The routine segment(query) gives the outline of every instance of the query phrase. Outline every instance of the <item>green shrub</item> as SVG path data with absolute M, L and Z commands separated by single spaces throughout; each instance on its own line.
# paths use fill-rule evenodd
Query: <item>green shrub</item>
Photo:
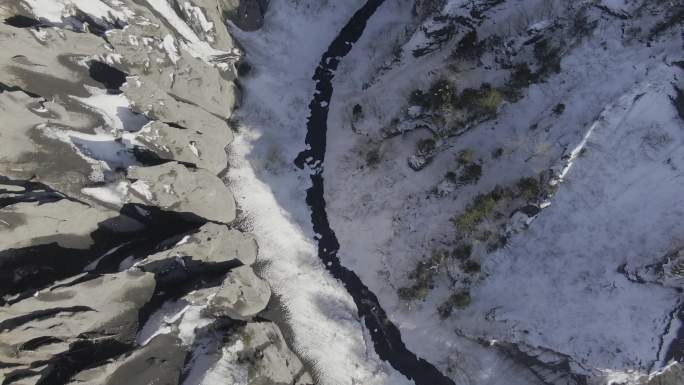
M 544 77 L 552 73 L 559 73 L 561 70 L 561 58 L 560 54 L 561 50 L 557 47 L 553 47 L 547 39 L 537 41 L 534 46 L 534 55 L 540 67 L 538 72 L 538 76 Z
M 481 268 L 480 264 L 474 261 L 470 260 L 467 260 L 463 265 L 463 271 L 469 274 L 475 274 L 480 272 Z
M 470 184 L 474 184 L 478 182 L 482 174 L 482 167 L 476 163 L 472 163 L 464 167 L 463 172 L 459 180 L 463 183 Z
M 503 94 L 488 84 L 484 84 L 480 89 L 466 89 L 463 91 L 458 99 L 458 106 L 465 109 L 468 114 L 468 120 L 477 120 L 486 118 L 490 118 L 496 115 L 499 107 L 503 100 Z
M 503 89 L 503 92 L 507 99 L 511 101 L 518 101 L 522 96 L 522 90 L 537 82 L 538 78 L 536 74 L 534 74 L 525 62 L 514 67 L 510 77 Z
M 565 110 L 565 105 L 562 103 L 558 103 L 553 109 L 553 113 L 557 115 L 561 115 Z
M 410 94 L 409 99 L 409 104 L 419 106 L 427 110 L 430 106 L 429 96 L 421 90 L 415 90 Z
M 470 293 L 464 290 L 459 292 L 452 295 L 443 303 L 438 307 L 438 312 L 441 318 L 444 319 L 448 318 L 453 312 L 454 309 L 463 309 L 470 305 L 471 301 Z
M 467 244 L 461 244 L 456 247 L 452 250 L 452 256 L 457 259 L 461 260 L 465 260 L 469 258 L 471 255 L 472 251 L 472 247 L 471 245 L 466 243 Z
M 402 300 L 411 301 L 424 300 L 432 287 L 434 283 L 434 277 L 437 273 L 448 257 L 448 253 L 444 251 L 433 251 L 430 257 L 425 261 L 419 261 L 413 271 L 408 274 L 408 278 L 414 281 L 414 285 L 403 287 L 398 289 L 398 295 Z
M 513 192 L 510 188 L 506 187 L 502 187 L 498 185 L 496 185 L 489 194 L 495 201 L 498 201 L 505 198 L 510 198 L 513 196 Z
M 495 114 L 503 100 L 502 94 L 496 89 L 492 88 L 485 91 L 481 96 L 478 103 L 483 113 L 488 114 Z
M 542 191 L 540 183 L 536 178 L 530 177 L 524 177 L 518 180 L 517 185 L 521 196 L 526 199 L 531 199 L 539 197 Z
M 406 302 L 421 301 L 426 298 L 429 291 L 429 287 L 417 285 L 412 286 L 399 288 L 398 293 L 399 298 Z
M 380 162 L 381 158 L 380 150 L 377 148 L 373 148 L 366 153 L 366 161 L 367 165 L 372 167 L 376 165 Z
M 465 291 L 452 295 L 450 298 L 450 302 L 456 307 L 460 309 L 462 309 L 470 305 L 471 301 L 470 293 L 466 291 Z
M 361 105 L 357 104 L 355 104 L 352 109 L 352 116 L 354 121 L 357 121 L 363 117 L 363 109 Z
M 426 138 L 428 139 L 422 139 L 418 141 L 417 146 L 417 152 L 420 154 L 428 154 L 432 152 L 436 149 L 436 142 L 435 140 L 431 138 Z
M 431 87 L 429 92 L 430 94 L 431 110 L 450 110 L 452 109 L 457 98 L 457 92 L 456 87 L 451 84 L 447 79 L 439 79 Z
M 462 39 L 458 43 L 455 50 L 451 55 L 452 58 L 456 60 L 466 60 L 478 58 L 482 55 L 484 47 L 478 42 L 478 38 L 476 30 L 473 29 L 464 35 Z
M 445 110 L 448 111 L 452 109 L 457 98 L 456 87 L 451 84 L 448 80 L 442 78 L 434 82 L 428 91 L 416 90 L 411 93 L 409 97 L 409 104 L 419 106 L 426 110 L 431 111 Z
M 465 212 L 453 220 L 456 226 L 457 230 L 463 233 L 468 234 L 472 233 L 476 228 L 494 209 L 497 202 L 491 194 L 485 195 L 480 194 L 474 199 L 473 203 L 466 208 Z
M 473 162 L 473 161 L 475 157 L 475 153 L 473 149 L 469 148 L 468 148 L 459 152 L 457 156 L 457 162 L 461 165 L 465 165 Z

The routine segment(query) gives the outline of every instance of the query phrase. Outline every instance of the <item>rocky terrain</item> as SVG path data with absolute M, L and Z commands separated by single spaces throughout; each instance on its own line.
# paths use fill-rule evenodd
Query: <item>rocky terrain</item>
M 229 166 L 225 148 L 234 138 L 228 122 L 240 96 L 236 80 L 243 53 L 229 34 L 226 22 L 247 30 L 260 28 L 265 4 L 251 1 L 136 2 L 132 1 L 0 1 L 0 56 L 0 104 L 2 152 L 0 156 L 0 306 L 0 383 L 5 384 L 195 384 L 219 381 L 238 384 L 312 384 L 312 376 L 288 345 L 276 321 L 282 320 L 279 306 L 272 303 L 270 286 L 254 272 L 259 249 L 254 236 L 243 230 L 232 192 L 221 177 Z
M 438 385 L 676 385 L 684 383 L 684 252 L 681 192 L 684 187 L 684 2 L 665 0 L 0 0 L 0 384 L 63 384 Z

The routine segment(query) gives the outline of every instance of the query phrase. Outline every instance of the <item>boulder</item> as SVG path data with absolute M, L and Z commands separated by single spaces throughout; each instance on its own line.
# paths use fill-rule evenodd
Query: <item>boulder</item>
M 126 271 L 121 273 L 106 275 L 81 282 L 77 279 L 55 285 L 21 301 L 0 308 L 0 361 L 5 364 L 0 369 L 0 377 L 23 369 L 34 368 L 37 363 L 55 362 L 67 356 L 79 346 L 92 346 L 105 341 L 118 348 L 132 344 L 135 338 L 138 326 L 139 310 L 151 299 L 155 286 L 155 281 L 152 274 L 136 271 Z
M 233 136 L 228 129 L 213 130 L 204 128 L 193 130 L 174 127 L 159 121 L 152 121 L 137 133 L 136 139 L 145 145 L 145 148 L 156 154 L 159 158 L 167 160 L 175 160 L 180 162 L 193 164 L 200 168 L 206 169 L 217 175 L 227 167 L 227 155 L 225 149 L 221 144 L 228 144 L 227 142 Z
M 257 323 L 248 323 L 229 336 L 222 350 L 220 358 L 204 377 L 204 382 L 209 383 L 215 380 L 220 380 L 226 383 L 236 383 L 252 385 L 291 384 L 307 385 L 312 384 L 311 377 L 299 359 L 288 347 L 279 328 L 272 322 L 259 322 Z
M 140 224 L 127 217 L 119 216 L 117 212 L 95 208 L 81 203 L 66 199 L 62 199 L 55 202 L 21 202 L 0 208 L 0 250 L 47 244 L 54 242 L 63 248 L 82 249 L 87 249 L 92 246 L 94 242 L 90 235 L 102 225 L 106 225 L 121 231 L 128 229 L 140 229 Z
M 105 41 L 94 35 L 75 32 L 66 29 L 46 28 L 41 28 L 39 33 L 29 28 L 16 28 L 0 22 L 0 42 L 4 48 L 0 51 L 0 82 L 6 85 L 19 87 L 30 92 L 50 99 L 55 97 L 65 102 L 68 94 L 83 97 L 89 96 L 83 84 L 95 86 L 97 82 L 89 78 L 87 66 L 78 65 L 79 60 L 91 55 L 106 55 Z
M 225 226 L 210 223 L 201 227 L 198 232 L 187 235 L 172 248 L 149 256 L 136 265 L 142 270 L 156 274 L 158 280 L 171 281 L 183 281 L 193 274 L 220 266 L 236 267 L 240 265 L 251 265 L 256 259 L 258 248 L 255 240 L 251 235 L 229 229 Z
M 41 182 L 72 196 L 79 196 L 81 188 L 92 182 L 93 174 L 102 174 L 101 170 L 96 169 L 100 166 L 89 162 L 78 154 L 71 145 L 54 137 L 48 137 L 43 129 L 48 128 L 61 133 L 66 125 L 81 125 L 95 123 L 97 119 L 89 120 L 86 115 L 67 112 L 63 107 L 53 102 L 46 102 L 41 98 L 31 96 L 22 91 L 0 92 L 0 113 L 3 125 L 0 134 L 0 140 L 3 144 L 3 150 L 0 154 L 0 175 L 8 178 L 30 180 Z
M 175 385 L 179 383 L 187 352 L 183 347 L 179 338 L 170 334 L 161 334 L 154 337 L 146 344 L 129 355 L 121 357 L 108 364 L 80 372 L 72 378 L 70 384 L 134 385 L 146 385 L 150 384 L 163 385 Z
M 238 320 L 249 320 L 265 309 L 269 301 L 271 294 L 269 285 L 255 274 L 251 267 L 247 266 L 241 266 L 230 271 L 226 276 L 220 289 L 212 299 L 207 310 L 210 315 L 214 317 L 227 317 Z
M 128 169 L 128 178 L 135 180 L 127 191 L 127 202 L 156 206 L 164 210 L 188 214 L 208 220 L 225 223 L 230 223 L 235 219 L 236 211 L 235 201 L 232 194 L 219 178 L 204 169 L 190 169 L 176 162 L 170 162 L 158 166 L 144 167 L 133 166 Z

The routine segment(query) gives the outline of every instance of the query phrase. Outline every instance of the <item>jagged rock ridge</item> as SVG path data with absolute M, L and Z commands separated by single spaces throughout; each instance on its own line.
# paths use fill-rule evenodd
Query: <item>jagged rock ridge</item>
M 0 110 L 4 120 L 0 135 L 5 149 L 0 156 L 0 268 L 2 272 L 0 319 L 0 376 L 2 384 L 150 384 L 203 383 L 228 370 L 237 384 L 311 384 L 312 379 L 275 324 L 261 317 L 271 298 L 270 287 L 252 270 L 259 251 L 255 238 L 233 226 L 238 212 L 232 194 L 220 177 L 228 166 L 226 148 L 234 138 L 228 122 L 240 96 L 235 82 L 242 53 L 228 32 L 226 16 L 243 29 L 260 28 L 266 1 L 192 1 L 32 1 L 0 1 L 0 46 Z

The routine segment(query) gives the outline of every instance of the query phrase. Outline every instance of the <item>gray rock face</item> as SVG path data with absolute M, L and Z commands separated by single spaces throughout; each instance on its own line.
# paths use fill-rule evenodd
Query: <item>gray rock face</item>
M 262 27 L 264 22 L 264 15 L 268 6 L 269 0 L 220 0 L 219 3 L 222 7 L 223 11 L 227 18 L 231 20 L 237 26 L 241 29 L 248 31 L 256 30 Z
M 121 357 L 110 364 L 83 371 L 74 376 L 69 384 L 132 385 L 146 385 L 150 384 L 171 385 L 179 383 L 184 363 L 186 352 L 178 338 L 171 335 L 162 334 L 155 337 L 144 346 L 127 356 Z
M 90 180 L 95 166 L 76 153 L 73 147 L 53 136 L 49 137 L 44 134 L 48 122 L 59 131 L 66 124 L 70 123 L 78 127 L 98 120 L 88 118 L 88 114 L 68 113 L 56 103 L 43 103 L 44 99 L 32 97 L 21 91 L 5 92 L 0 94 L 0 112 L 3 117 L 3 127 L 0 138 L 4 144 L 0 159 L 0 175 L 10 178 L 24 180 L 31 179 L 42 182 L 69 195 L 79 195 L 80 191 Z
M 302 385 L 313 384 L 310 374 L 306 370 L 299 359 L 287 346 L 279 329 L 275 324 L 268 322 L 260 322 L 256 323 L 248 323 L 229 335 L 217 361 L 204 379 L 208 382 L 222 379 L 229 383 L 256 385 L 285 384 L 297 384 Z
M 99 224 L 117 215 L 117 212 L 98 210 L 80 203 L 67 200 L 61 200 L 53 203 L 23 202 L 8 206 L 0 209 L 0 225 L 2 229 L 0 233 L 0 249 L 18 248 L 55 242 L 59 245 L 66 248 L 86 249 L 93 244 L 90 234 L 97 229 Z M 130 220 L 129 225 L 134 226 L 134 222 Z
M 234 266 L 241 264 L 247 265 L 243 268 L 251 270 L 248 266 L 256 261 L 257 251 L 257 244 L 252 236 L 217 224 L 206 224 L 200 228 L 198 232 L 185 236 L 173 247 L 165 251 L 151 255 L 139 263 L 139 267 L 145 271 L 170 276 L 185 276 L 193 274 L 194 269 L 203 270 L 206 265 L 232 264 Z
M 132 202 L 156 206 L 166 210 L 182 213 L 190 213 L 209 220 L 225 223 L 231 223 L 236 217 L 235 202 L 231 192 L 225 186 L 220 179 L 209 172 L 201 169 L 191 170 L 178 163 L 172 162 L 161 165 L 149 167 L 131 167 L 128 172 L 128 177 L 135 180 L 128 192 L 128 200 Z
M 235 361 L 242 372 L 255 374 L 254 383 L 292 383 L 305 378 L 299 360 L 287 347 L 275 325 L 243 326 L 266 308 L 271 294 L 268 284 L 252 272 L 259 251 L 254 236 L 229 228 L 237 213 L 233 196 L 218 176 L 227 168 L 226 148 L 234 138 L 227 123 L 238 101 L 236 64 L 242 57 L 225 24 L 225 15 L 234 13 L 236 23 L 245 29 L 255 29 L 262 23 L 266 2 L 201 0 L 115 1 L 0 2 L 0 19 L 22 16 L 13 22 L 0 24 L 0 143 L 0 277 L 0 381 L 4 384 L 178 384 L 189 371 L 207 371 L 205 366 L 192 367 L 190 355 L 196 348 L 224 345 L 218 334 L 225 325 L 251 331 L 259 345 L 237 347 L 233 350 L 251 361 Z M 179 314 L 163 314 L 168 307 Z
M 31 29 L 14 28 L 5 24 L 0 24 L 0 38 L 4 48 L 0 54 L 0 83 L 19 87 L 30 92 L 47 98 L 52 97 L 59 97 L 62 102 L 66 102 L 66 95 L 89 96 L 83 84 L 95 86 L 96 82 L 89 78 L 87 66 L 78 65 L 78 61 L 106 53 L 105 42 L 97 36 L 62 29 L 44 28 L 38 33 Z
M 193 164 L 200 168 L 206 169 L 216 175 L 227 167 L 227 157 L 225 149 L 219 145 L 227 138 L 231 138 L 231 133 L 224 124 L 220 130 L 213 130 L 209 129 L 191 130 L 174 127 L 159 121 L 154 121 L 145 126 L 137 134 L 137 139 L 158 156 L 163 159 L 175 160 L 181 162 Z
M 22 370 L 34 369 L 36 363 L 42 362 L 46 364 L 58 361 L 60 356 L 65 354 L 76 345 L 88 340 L 90 335 L 95 340 L 102 339 L 122 345 L 132 344 L 138 325 L 138 311 L 152 296 L 155 286 L 155 281 L 152 274 L 140 272 L 124 272 L 95 278 L 84 282 L 71 285 L 67 283 L 57 284 L 31 297 L 0 309 L 0 361 L 6 364 L 0 370 L 0 374 L 8 377 L 13 373 Z
M 217 134 L 223 133 L 227 134 L 224 140 L 223 146 L 227 145 L 232 139 L 232 135 L 225 121 L 214 115 L 191 103 L 187 103 L 179 100 L 160 90 L 156 84 L 149 82 L 140 82 L 132 81 L 123 87 L 124 92 L 131 102 L 134 108 L 142 112 L 152 119 L 175 124 L 181 127 L 202 132 L 207 131 Z
M 245 348 L 241 355 L 242 359 L 250 363 L 253 374 L 248 382 L 255 385 L 285 383 L 293 383 L 304 373 L 304 369 L 300 361 L 287 346 L 284 341 L 282 334 L 276 325 L 272 323 L 250 323 L 242 330 L 241 337 Z
M 271 294 L 270 288 L 266 282 L 257 276 L 249 266 L 243 266 L 232 270 L 227 274 L 220 289 L 212 299 L 207 311 L 215 317 L 219 317 L 223 316 L 239 320 L 246 320 L 250 319 L 265 309 L 269 301 Z

